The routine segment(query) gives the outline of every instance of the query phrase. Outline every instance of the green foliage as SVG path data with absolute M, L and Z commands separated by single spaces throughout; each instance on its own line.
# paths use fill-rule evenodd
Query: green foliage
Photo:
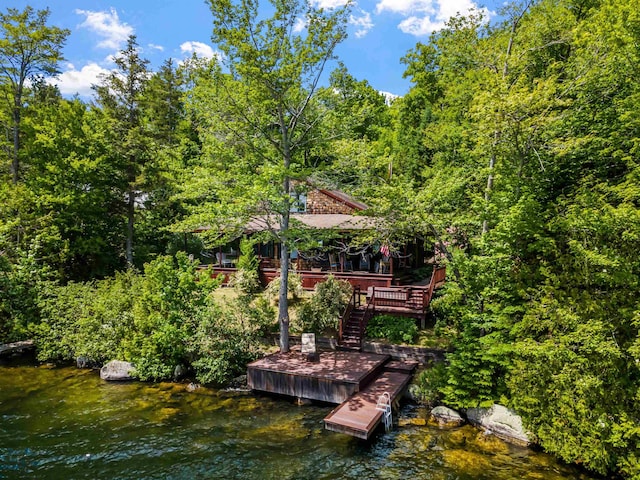
M 299 307 L 295 327 L 299 332 L 309 332 L 319 334 L 325 333 L 328 330 L 336 331 L 338 327 L 338 322 L 342 315 L 352 295 L 352 287 L 348 282 L 336 279 L 333 275 L 329 275 L 325 281 L 316 284 L 314 292 L 311 298 Z
M 171 378 L 176 365 L 187 363 L 187 345 L 191 340 L 200 311 L 207 306 L 209 294 L 216 284 L 205 270 L 198 275 L 196 263 L 189 260 L 184 252 L 180 252 L 174 257 L 160 257 L 145 266 L 144 281 L 133 306 L 133 314 L 135 331 L 125 344 L 125 358 L 135 364 L 137 376 L 143 380 Z
M 49 285 L 42 294 L 39 303 L 42 321 L 31 329 L 31 333 L 37 344 L 39 361 L 64 362 L 74 360 L 78 357 L 85 357 L 98 364 L 117 358 L 124 358 L 123 344 L 135 333 L 132 311 L 133 304 L 140 288 L 141 278 L 133 273 L 127 273 L 96 282 L 78 283 L 71 282 L 64 286 Z
M 415 319 L 404 317 L 398 317 L 390 315 L 376 315 L 368 323 L 366 331 L 366 335 L 370 338 L 385 339 L 391 343 L 395 343 L 399 344 L 404 343 L 412 344 L 417 335 L 418 329 Z
M 98 364 L 113 359 L 127 359 L 135 365 L 137 377 L 143 380 L 171 379 L 177 365 L 192 366 L 198 380 L 205 383 L 222 384 L 245 369 L 248 362 L 255 359 L 261 351 L 263 339 L 274 327 L 274 310 L 265 299 L 242 296 L 226 305 L 217 306 L 209 293 L 219 285 L 219 280 L 212 280 L 208 271 L 198 272 L 196 263 L 189 261 L 185 253 L 180 252 L 174 257 L 161 257 L 146 265 L 144 276 L 130 271 L 105 280 L 86 283 L 70 283 L 65 286 L 50 285 L 41 295 L 39 306 L 43 322 L 31 329 L 38 346 L 38 358 L 43 361 L 66 362 L 83 355 Z
M 35 257 L 33 249 L 30 253 L 19 252 L 19 256 L 14 264 L 10 264 L 4 255 L 0 255 L 0 343 L 23 340 L 28 338 L 30 328 L 40 322 L 40 311 L 38 307 L 39 297 L 54 284 L 51 273 L 48 268 L 42 266 Z
M 304 290 L 302 286 L 302 277 L 293 270 L 289 272 L 287 289 L 288 295 L 287 294 L 289 300 L 297 301 L 304 296 Z M 281 277 L 275 277 L 266 287 L 264 292 L 265 298 L 272 302 L 277 302 L 279 297 L 281 281 Z
M 189 350 L 193 359 L 193 365 L 197 378 L 200 382 L 219 385 L 223 385 L 235 376 L 246 372 L 246 365 L 260 356 L 263 350 L 262 340 L 268 331 L 273 329 L 275 317 L 275 311 L 264 299 L 258 298 L 252 302 L 248 303 L 246 297 L 240 297 L 224 307 L 210 307 L 203 311 L 194 333 L 194 337 Z
M 418 397 L 421 402 L 434 406 L 441 403 L 443 399 L 441 391 L 447 380 L 447 372 L 446 365 L 442 362 L 437 362 L 432 365 L 418 374 L 412 382 L 415 387 L 414 394 Z
M 258 269 L 260 261 L 255 252 L 254 247 L 256 242 L 243 237 L 240 243 L 240 254 L 236 266 L 237 270 L 231 277 L 229 282 L 230 286 L 233 286 L 240 295 L 250 296 L 258 292 L 261 288 Z
M 175 257 L 161 257 L 146 265 L 144 276 L 131 272 L 117 275 L 113 278 L 84 284 L 70 283 L 65 286 L 50 286 L 41 296 L 39 306 L 43 321 L 31 330 L 37 343 L 39 359 L 49 361 L 68 361 L 83 355 L 98 363 L 118 358 L 132 361 L 136 367 L 136 374 L 143 380 L 172 378 L 176 365 L 189 363 L 189 348 L 202 313 L 211 307 L 210 292 L 219 284 L 206 272 L 197 272 L 195 263 L 188 260 L 186 253 L 180 253 Z

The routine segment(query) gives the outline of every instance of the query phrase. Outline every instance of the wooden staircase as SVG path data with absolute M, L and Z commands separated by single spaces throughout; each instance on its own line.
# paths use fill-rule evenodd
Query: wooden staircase
M 349 315 L 343 320 L 341 336 L 339 344 L 342 349 L 361 351 L 362 343 L 364 332 L 362 326 L 364 323 L 366 309 L 361 306 L 356 306 L 349 311 Z
M 412 317 L 420 320 L 422 328 L 425 327 L 427 312 L 435 289 L 441 287 L 444 283 L 447 269 L 443 266 L 435 266 L 429 284 L 424 286 L 417 286 L 413 285 L 388 287 L 369 287 L 366 293 L 367 304 L 363 307 L 362 300 L 363 294 L 358 287 L 354 288 L 350 301 L 339 323 L 339 332 L 338 343 L 339 347 L 345 350 L 352 350 L 361 351 L 362 343 L 369 320 L 377 313 L 386 313 Z

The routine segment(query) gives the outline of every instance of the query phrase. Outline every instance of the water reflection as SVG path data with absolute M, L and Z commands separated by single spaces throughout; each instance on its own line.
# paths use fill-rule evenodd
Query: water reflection
M 205 388 L 189 391 L 186 384 L 161 383 L 155 384 L 131 383 L 115 384 L 102 382 L 95 372 L 66 368 L 0 365 L 0 478 L 149 479 L 163 478 L 180 479 L 207 478 L 252 479 L 387 479 L 410 478 L 441 480 L 492 479 L 537 479 L 548 480 L 592 478 L 572 468 L 561 465 L 550 456 L 509 445 L 469 427 L 441 430 L 426 425 L 427 411 L 414 406 L 405 406 L 392 433 L 377 436 L 370 442 L 362 442 L 347 436 L 324 431 L 322 420 L 331 408 L 319 405 L 299 407 L 281 399 L 220 391 Z

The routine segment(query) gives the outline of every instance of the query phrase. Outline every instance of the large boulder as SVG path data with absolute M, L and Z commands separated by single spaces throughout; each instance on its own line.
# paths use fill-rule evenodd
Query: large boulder
M 524 429 L 521 417 L 511 410 L 500 405 L 495 404 L 489 408 L 471 408 L 467 410 L 467 418 L 470 423 L 487 431 L 508 442 L 520 445 L 527 446 L 531 443 L 528 433 Z
M 457 411 L 444 406 L 437 406 L 431 410 L 431 421 L 439 426 L 454 427 L 462 425 L 466 422 Z
M 133 373 L 135 369 L 133 365 L 129 362 L 114 360 L 107 363 L 100 369 L 100 378 L 107 381 L 127 381 L 134 380 Z

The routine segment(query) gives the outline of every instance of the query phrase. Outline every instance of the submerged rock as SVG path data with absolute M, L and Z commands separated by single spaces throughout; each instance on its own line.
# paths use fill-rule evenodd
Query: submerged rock
M 423 400 L 422 395 L 420 392 L 420 388 L 415 384 L 410 384 L 408 388 L 404 391 L 404 398 L 411 402 L 416 403 L 421 403 Z
M 107 381 L 127 381 L 134 380 L 133 373 L 135 369 L 133 365 L 129 362 L 114 360 L 107 363 L 100 369 L 100 378 Z
M 173 376 L 174 381 L 178 381 L 186 377 L 188 373 L 188 371 L 187 367 L 181 364 L 179 364 L 175 366 Z
M 454 427 L 462 425 L 466 422 L 461 415 L 456 411 L 450 408 L 443 406 L 438 406 L 433 408 L 430 413 L 432 421 L 440 426 Z
M 494 404 L 491 408 L 471 408 L 467 410 L 467 417 L 470 423 L 490 432 L 496 436 L 506 441 L 520 445 L 527 446 L 531 443 L 528 434 L 524 429 L 521 417 L 511 410 L 501 405 Z
M 99 363 L 88 357 L 84 356 L 80 356 L 76 358 L 76 364 L 77 368 L 82 369 L 90 369 L 99 368 Z
M 229 389 L 238 390 L 248 390 L 248 384 L 247 375 L 241 375 L 237 377 L 236 377 L 230 381 L 228 387 Z

